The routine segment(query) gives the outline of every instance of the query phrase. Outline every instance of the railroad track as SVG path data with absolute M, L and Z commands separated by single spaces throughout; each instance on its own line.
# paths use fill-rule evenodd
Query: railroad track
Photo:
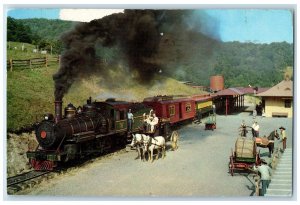
M 40 177 L 49 173 L 51 172 L 49 171 L 32 171 L 19 175 L 7 178 L 7 187 L 8 187 L 25 182 L 29 180 L 30 180 Z
M 119 150 L 106 154 L 102 156 L 99 156 L 95 158 L 79 160 L 79 162 L 75 164 L 71 164 L 53 171 L 32 171 L 11 177 L 7 178 L 7 192 L 9 195 L 13 195 L 20 191 L 24 190 L 28 188 L 31 188 L 45 180 L 51 179 L 58 175 L 66 173 L 72 170 L 75 170 L 88 164 L 95 162 L 104 158 L 109 157 L 115 154 L 126 152 L 126 148 Z
M 27 188 L 31 188 L 35 185 L 40 183 L 45 179 L 53 178 L 56 173 L 57 172 L 45 171 L 30 171 L 26 173 L 25 173 L 15 176 L 7 178 L 7 193 L 10 194 L 15 194 L 18 192 Z

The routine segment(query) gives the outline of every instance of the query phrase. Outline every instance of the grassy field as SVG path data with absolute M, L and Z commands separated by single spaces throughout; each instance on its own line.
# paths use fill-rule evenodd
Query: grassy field
M 33 49 L 35 49 L 35 46 L 31 44 L 26 43 L 14 42 L 8 42 L 7 45 L 7 60 L 11 59 L 16 60 L 25 60 L 33 58 L 42 58 L 46 56 L 39 53 L 33 53 Z M 22 46 L 24 43 L 24 49 L 22 52 Z
M 58 65 L 53 65 L 48 67 L 7 72 L 7 126 L 8 130 L 16 130 L 22 126 L 25 126 L 40 120 L 44 113 L 54 113 L 54 83 L 52 76 L 58 69 Z M 184 85 L 173 79 L 158 76 L 151 86 L 145 86 L 129 84 L 123 84 L 119 81 L 119 86 L 114 86 L 114 88 L 107 86 L 103 86 L 102 81 L 102 77 L 96 76 L 91 76 L 84 79 L 78 79 L 72 86 L 69 92 L 64 96 L 63 103 L 64 108 L 70 102 L 76 106 L 84 104 L 89 96 L 100 101 L 112 97 L 120 100 L 133 101 L 141 101 L 146 97 L 158 95 L 183 95 L 198 94 L 202 92 L 200 91 Z
M 57 71 L 59 66 L 56 62 L 52 62 L 50 66 L 30 69 L 26 68 L 22 69 L 14 69 L 12 72 L 7 70 L 7 129 L 12 131 L 41 120 L 44 113 L 54 113 L 54 82 L 52 77 Z M 124 74 L 116 69 L 109 70 L 110 77 L 108 81 L 106 76 L 95 75 L 85 78 L 77 79 L 68 92 L 64 97 L 63 102 L 64 108 L 67 104 L 71 103 L 77 106 L 85 104 L 86 100 L 89 96 L 99 101 L 109 98 L 116 98 L 117 100 L 134 101 L 141 101 L 146 97 L 160 95 L 182 95 L 201 94 L 202 91 L 197 90 L 182 84 L 175 80 L 161 76 L 156 76 L 151 85 L 140 85 L 130 79 L 124 78 Z M 43 55 L 31 52 L 36 46 L 24 43 L 24 47 L 27 48 L 27 52 L 20 50 L 23 43 L 17 42 L 8 42 L 9 48 L 7 50 L 7 57 L 14 59 L 24 59 L 46 57 Z

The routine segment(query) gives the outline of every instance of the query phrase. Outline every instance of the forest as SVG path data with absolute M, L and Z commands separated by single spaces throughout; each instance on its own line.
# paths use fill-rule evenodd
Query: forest
M 269 44 L 230 42 L 224 42 L 212 39 L 199 32 L 194 33 L 187 35 L 180 35 L 185 31 L 179 31 L 182 33 L 170 33 L 163 36 L 160 54 L 164 57 L 161 66 L 163 75 L 174 78 L 180 81 L 191 81 L 198 85 L 209 86 L 209 79 L 211 75 L 223 75 L 225 80 L 225 87 L 234 87 L 251 85 L 261 87 L 272 87 L 284 78 L 284 72 L 288 69 L 293 69 L 294 61 L 294 45 L 286 42 L 276 42 Z M 35 19 L 15 19 L 8 16 L 7 23 L 7 41 L 30 43 L 37 46 L 38 48 L 47 50 L 52 49 L 54 53 L 61 54 L 64 50 L 60 37 L 64 33 L 73 28 L 78 22 L 65 21 L 61 20 Z M 108 61 L 114 61 L 119 53 L 117 48 L 108 49 L 104 48 L 97 53 L 99 53 Z M 169 57 L 164 56 L 167 52 Z

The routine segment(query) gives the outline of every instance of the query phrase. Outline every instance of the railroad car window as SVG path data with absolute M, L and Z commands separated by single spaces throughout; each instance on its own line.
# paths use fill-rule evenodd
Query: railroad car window
M 120 111 L 117 111 L 116 114 L 116 120 L 120 120 Z
M 110 117 L 113 118 L 114 118 L 114 110 L 112 108 L 110 111 Z
M 120 111 L 120 120 L 124 120 L 125 118 L 125 112 L 124 111 Z
M 192 104 L 188 103 L 186 105 L 186 112 L 191 112 L 191 105 Z
M 169 106 L 169 112 L 170 116 L 174 116 L 175 114 L 175 107 L 176 106 L 173 105 Z

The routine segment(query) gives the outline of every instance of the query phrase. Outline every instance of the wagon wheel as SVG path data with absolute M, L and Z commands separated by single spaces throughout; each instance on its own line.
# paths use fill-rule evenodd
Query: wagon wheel
M 232 149 L 231 148 L 231 153 L 229 165 L 229 170 L 232 176 L 233 176 L 234 172 L 234 153 Z
M 233 156 L 230 156 L 229 169 L 231 176 L 235 175 L 234 174 L 234 165 Z
M 177 131 L 173 131 L 171 135 L 171 136 L 170 140 L 172 145 L 172 149 L 173 151 L 177 149 L 178 149 L 178 144 L 177 144 L 179 140 L 179 133 Z

